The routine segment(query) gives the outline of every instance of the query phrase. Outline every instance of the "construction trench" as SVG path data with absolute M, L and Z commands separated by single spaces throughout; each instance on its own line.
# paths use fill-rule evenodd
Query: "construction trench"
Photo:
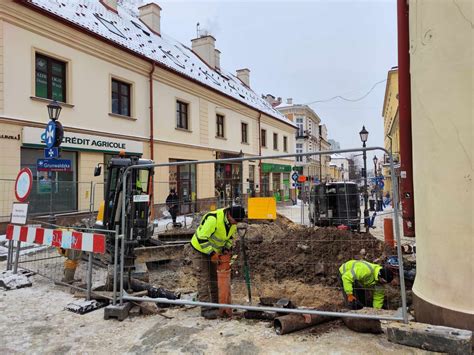
M 344 306 L 340 282 L 338 278 L 339 268 L 345 261 L 352 259 L 361 259 L 382 264 L 391 256 L 397 254 L 395 250 L 369 234 L 342 230 L 332 227 L 307 227 L 295 223 L 279 214 L 275 221 L 257 221 L 246 226 L 245 241 L 245 249 L 248 262 L 252 302 L 249 303 L 248 283 L 245 277 L 243 251 L 240 238 L 236 236 L 231 264 L 231 303 L 235 304 L 284 308 L 289 310 L 293 308 L 314 309 L 332 312 L 347 312 Z M 135 276 L 158 289 L 169 290 L 185 299 L 196 301 L 197 279 L 192 266 L 191 257 L 192 249 L 188 241 L 192 235 L 192 230 L 177 230 L 158 234 L 157 238 L 165 242 L 166 246 L 150 247 L 137 250 L 137 260 L 147 265 Z M 273 323 L 277 334 L 283 334 L 327 322 L 332 323 L 324 329 L 342 325 L 343 321 L 327 316 L 277 313 L 269 311 L 264 312 L 257 310 L 234 310 L 232 317 L 265 320 Z M 400 287 L 395 281 L 393 286 L 386 286 L 386 310 L 377 311 L 373 309 L 361 310 L 364 314 L 392 317 L 401 306 Z M 358 331 L 381 333 L 379 320 L 361 319 L 349 321 L 344 317 L 344 323 L 351 329 Z M 145 314 L 158 312 L 158 308 L 168 306 L 163 304 L 156 306 L 147 302 Z M 141 288 L 135 296 L 146 296 Z M 409 302 L 411 292 L 407 290 Z

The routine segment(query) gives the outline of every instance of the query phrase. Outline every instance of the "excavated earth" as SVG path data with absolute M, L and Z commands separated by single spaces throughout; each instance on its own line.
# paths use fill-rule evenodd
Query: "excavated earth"
M 255 223 L 249 224 L 245 239 L 245 245 L 250 271 L 252 298 L 253 303 L 257 303 L 260 297 L 290 298 L 297 306 L 316 307 L 331 305 L 337 308 L 343 306 L 340 285 L 337 277 L 339 267 L 346 261 L 352 259 L 362 259 L 372 262 L 381 263 L 388 255 L 392 255 L 396 252 L 369 234 L 359 233 L 331 228 L 312 228 L 299 225 L 292 222 L 280 214 L 275 222 Z M 155 267 L 150 276 L 150 281 L 155 284 L 186 293 L 195 291 L 197 282 L 193 274 L 189 254 L 191 249 L 187 246 L 184 259 Z M 233 302 L 248 302 L 247 285 L 243 276 L 243 262 L 241 238 L 237 237 L 233 247 L 232 280 L 232 292 Z M 399 290 L 394 286 L 387 291 L 390 309 L 396 309 L 399 305 Z

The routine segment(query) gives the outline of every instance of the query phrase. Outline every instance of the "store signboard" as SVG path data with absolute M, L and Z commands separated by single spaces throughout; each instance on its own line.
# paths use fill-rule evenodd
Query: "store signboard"
M 124 149 L 127 154 L 143 154 L 143 142 L 122 139 L 98 136 L 69 132 L 64 132 L 64 137 L 61 146 L 63 148 L 69 148 L 81 150 L 85 150 L 107 152 L 119 152 Z M 41 138 L 44 132 L 44 129 L 32 127 L 23 127 L 23 144 L 27 145 L 44 146 L 45 142 Z

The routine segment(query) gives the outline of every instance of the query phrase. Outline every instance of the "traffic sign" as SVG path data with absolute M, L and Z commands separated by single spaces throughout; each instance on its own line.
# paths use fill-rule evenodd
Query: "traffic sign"
M 297 181 L 298 181 L 299 174 L 296 172 L 294 172 L 291 177 L 292 177 L 292 180 L 296 182 Z
M 307 181 L 307 177 L 303 175 L 302 175 L 298 177 L 298 182 L 305 182 Z
M 58 158 L 59 156 L 59 148 L 57 147 L 54 147 L 50 148 L 45 148 L 44 151 L 44 157 L 45 159 L 49 159 Z
M 54 146 L 56 138 L 56 126 L 55 121 L 51 120 L 46 127 L 45 134 L 45 141 L 47 148 L 51 148 Z
M 68 172 L 72 171 L 72 165 L 71 160 L 65 159 L 38 159 L 37 162 L 37 171 L 43 171 L 64 172 Z
M 33 176 L 31 170 L 28 168 L 22 168 L 18 174 L 15 183 L 15 195 L 16 199 L 20 202 L 25 202 L 28 198 L 31 192 L 33 183 Z

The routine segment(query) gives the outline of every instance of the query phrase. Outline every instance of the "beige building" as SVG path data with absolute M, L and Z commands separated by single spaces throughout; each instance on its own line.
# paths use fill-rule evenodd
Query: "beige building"
M 418 321 L 474 330 L 474 262 L 473 253 L 474 249 L 473 142 L 473 122 L 474 102 L 473 79 L 474 68 L 473 45 L 473 3 L 469 0 L 448 1 L 410 0 L 409 8 L 410 63 L 413 152 L 413 173 L 417 252 L 417 274 L 413 289 L 414 295 L 415 314 Z
M 400 162 L 399 119 L 398 72 L 398 67 L 393 67 L 388 73 L 384 101 L 382 114 L 384 121 L 384 146 L 387 151 L 392 152 L 395 170 L 395 175 L 399 181 L 400 175 Z M 392 186 L 389 161 L 389 157 L 385 154 L 382 164 L 382 171 L 384 178 L 384 196 L 387 192 L 392 193 Z
M 321 120 L 314 110 L 307 105 L 293 104 L 293 101 L 290 97 L 285 104 L 280 104 L 275 108 L 286 116 L 290 120 L 295 123 L 297 127 L 295 152 L 300 153 L 317 152 L 331 149 L 327 137 L 327 130 L 325 125 L 321 125 Z M 320 180 L 328 179 L 331 175 L 329 168 L 330 157 L 326 155 L 322 156 L 317 155 L 309 157 L 295 157 L 295 166 L 300 168 L 300 170 L 305 176 L 314 177 Z
M 0 163 L 0 181 L 14 179 L 21 167 L 29 167 L 33 172 L 35 182 L 30 200 L 35 206 L 31 212 L 49 212 L 49 197 L 53 195 L 55 212 L 88 210 L 91 181 L 99 183 L 95 195 L 101 196 L 101 183 L 105 177 L 93 177 L 93 167 L 98 163 L 105 163 L 122 149 L 128 153 L 151 159 L 159 163 L 183 160 L 211 160 L 228 157 L 268 155 L 294 152 L 295 126 L 251 89 L 249 69 L 243 69 L 232 75 L 220 68 L 220 51 L 215 48 L 215 40 L 211 35 L 193 39 L 189 47 L 173 40 L 162 33 L 160 25 L 161 8 L 155 4 L 141 6 L 139 18 L 117 5 L 117 1 L 65 0 L 60 2 L 45 0 L 19 1 L 3 0 L 0 4 L 0 149 L 9 157 Z M 261 163 L 257 161 L 234 164 L 215 164 L 155 169 L 155 203 L 162 203 L 171 187 L 176 187 L 182 201 L 186 202 L 182 212 L 214 203 L 217 196 L 226 202 L 246 194 L 284 190 L 284 175 L 273 171 L 291 169 L 292 159 L 280 159 Z M 42 134 L 48 121 L 46 105 L 56 99 L 62 107 L 60 120 L 65 130 L 61 158 L 71 160 L 71 165 L 66 171 L 56 172 L 38 171 L 38 160 L 43 158 Z M 13 196 L 6 189 L 1 198 L 1 217 L 9 214 Z M 267 140 L 261 141 L 264 130 Z

